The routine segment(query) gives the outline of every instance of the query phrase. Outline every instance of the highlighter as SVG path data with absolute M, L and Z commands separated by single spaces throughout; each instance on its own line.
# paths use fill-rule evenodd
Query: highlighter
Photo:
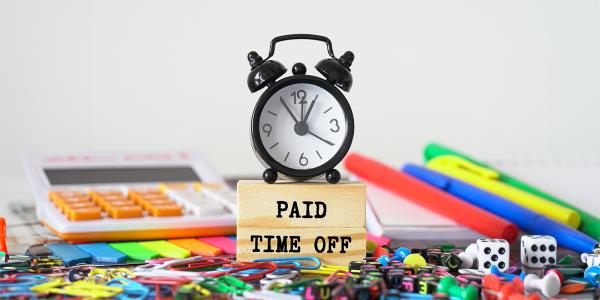
M 445 155 L 434 158 L 427 162 L 427 167 L 470 184 L 523 206 L 546 216 L 559 222 L 574 228 L 578 228 L 580 224 L 580 217 L 574 210 L 564 207 L 540 197 L 526 192 L 506 184 L 498 180 L 499 176 L 497 172 L 479 166 L 459 157 L 448 155 Z
M 580 230 L 597 240 L 600 240 L 600 219 L 592 214 L 585 211 L 567 202 L 545 192 L 524 182 L 498 170 L 494 170 L 492 167 L 484 163 L 462 153 L 441 145 L 434 143 L 429 143 L 424 149 L 424 157 L 427 161 L 442 155 L 452 155 L 460 157 L 480 166 L 486 168 L 496 171 L 499 175 L 499 180 L 504 183 L 527 192 L 538 196 L 565 207 L 575 210 L 580 215 L 581 221 Z

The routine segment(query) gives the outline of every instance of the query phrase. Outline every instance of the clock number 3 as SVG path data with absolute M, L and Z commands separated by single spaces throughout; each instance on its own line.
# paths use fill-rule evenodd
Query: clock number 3
M 269 137 L 272 130 L 272 126 L 269 124 L 267 123 L 262 126 L 263 133 L 264 132 L 267 136 L 268 137 Z
M 338 120 L 336 119 L 331 119 L 330 122 L 334 127 L 335 125 L 335 128 L 330 128 L 331 131 L 335 133 L 338 132 L 339 132 L 340 128 L 339 123 L 338 125 Z
M 305 155 L 304 157 L 304 153 L 302 153 L 299 159 L 299 164 L 302 166 L 306 166 L 308 163 L 308 159 Z

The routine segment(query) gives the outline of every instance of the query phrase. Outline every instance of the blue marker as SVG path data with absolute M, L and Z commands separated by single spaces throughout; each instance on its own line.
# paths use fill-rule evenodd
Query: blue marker
M 456 179 L 426 168 L 412 164 L 405 164 L 402 170 L 408 174 L 438 188 L 443 190 L 465 201 L 485 210 L 502 217 L 514 223 L 521 229 L 533 234 L 554 236 L 560 246 L 581 253 L 591 252 L 598 246 L 599 242 L 580 232 L 503 198 L 487 192 L 476 187 Z

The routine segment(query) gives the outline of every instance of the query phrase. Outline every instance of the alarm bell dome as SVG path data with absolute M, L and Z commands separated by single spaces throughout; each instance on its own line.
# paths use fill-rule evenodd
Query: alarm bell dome
M 353 82 L 353 78 L 350 71 L 350 67 L 354 59 L 353 52 L 347 51 L 338 59 L 329 58 L 321 60 L 315 67 L 326 79 L 328 81 L 339 87 L 341 89 L 347 92 L 350 90 Z
M 286 73 L 287 69 L 280 62 L 273 60 L 269 60 L 265 61 L 255 52 L 250 52 L 248 55 L 248 59 L 252 68 L 249 74 L 247 79 L 247 83 L 249 90 L 253 93 L 261 89 L 270 83 L 273 82 Z

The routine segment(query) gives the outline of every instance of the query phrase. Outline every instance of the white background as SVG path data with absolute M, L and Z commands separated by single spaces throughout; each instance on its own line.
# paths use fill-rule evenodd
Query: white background
M 249 134 L 250 114 L 259 94 L 250 94 L 245 84 L 249 67 L 245 55 L 252 49 L 266 56 L 270 40 L 277 35 L 292 33 L 312 33 L 330 36 L 337 56 L 347 50 L 355 51 L 354 86 L 348 96 L 356 118 L 355 150 L 394 164 L 420 160 L 422 146 L 429 141 L 440 141 L 487 159 L 526 157 L 590 158 L 600 156 L 600 103 L 600 1 L 191 1 L 0 1 L 0 181 L 24 180 L 18 157 L 23 150 L 98 149 L 202 149 L 224 175 L 257 175 L 263 170 L 251 150 Z M 287 42 L 278 47 L 275 58 L 290 68 L 294 62 L 303 61 L 314 75 L 314 64 L 326 55 L 325 46 L 316 42 Z

